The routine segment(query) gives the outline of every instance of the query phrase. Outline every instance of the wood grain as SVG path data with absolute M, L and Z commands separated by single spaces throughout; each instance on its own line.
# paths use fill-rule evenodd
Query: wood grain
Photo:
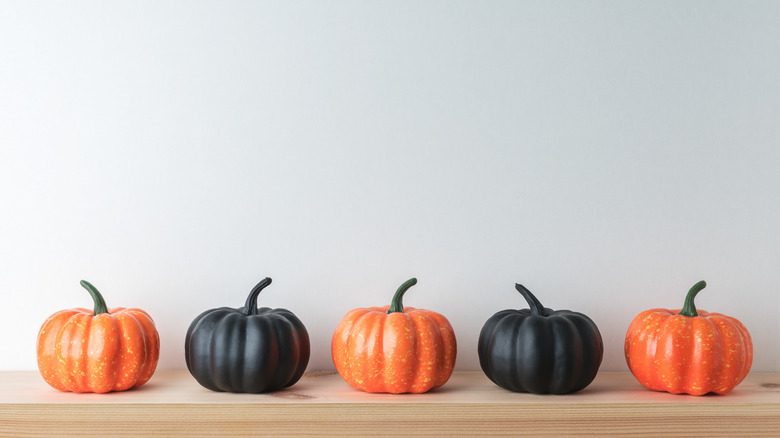
M 293 387 L 271 394 L 234 394 L 213 392 L 200 387 L 186 371 L 163 371 L 157 372 L 147 385 L 134 390 L 105 394 L 76 394 L 59 392 L 46 385 L 37 372 L 0 372 L 0 436 L 80 436 L 84 437 L 133 436 L 357 436 L 375 435 L 440 436 L 572 435 L 581 436 L 763 436 L 780 434 L 780 374 L 752 374 L 730 394 L 701 396 L 674 395 L 646 390 L 628 373 L 600 373 L 589 387 L 577 394 L 552 396 L 513 393 L 495 386 L 480 372 L 456 372 L 446 385 L 431 393 L 398 395 L 362 393 L 350 387 L 334 372 L 309 372 Z

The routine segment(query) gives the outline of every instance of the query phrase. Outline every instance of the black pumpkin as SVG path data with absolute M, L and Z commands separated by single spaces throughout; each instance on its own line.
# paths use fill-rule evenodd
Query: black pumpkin
M 185 341 L 185 357 L 188 370 L 203 387 L 216 391 L 255 393 L 275 391 L 292 385 L 299 380 L 306 368 L 310 355 L 310 343 L 308 333 L 302 322 L 291 312 L 285 309 L 257 308 L 257 298 L 260 291 L 271 283 L 271 278 L 265 278 L 252 289 L 243 308 L 222 307 L 203 312 L 190 324 Z
M 554 311 L 543 306 L 530 291 L 517 283 L 516 288 L 528 302 L 530 309 L 500 311 L 487 320 L 481 331 L 478 343 L 478 355 L 482 369 L 489 378 L 500 387 L 517 392 L 527 392 L 539 394 L 564 394 L 579 391 L 591 383 L 595 377 L 603 357 L 603 341 L 596 324 L 584 314 L 566 310 Z

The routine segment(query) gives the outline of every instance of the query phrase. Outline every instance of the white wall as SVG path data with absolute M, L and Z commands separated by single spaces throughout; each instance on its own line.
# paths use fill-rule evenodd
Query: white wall
M 702 278 L 710 283 L 697 300 L 699 308 L 729 314 L 745 322 L 755 338 L 755 371 L 779 372 L 777 273 L 780 243 L 780 2 L 554 2 L 370 1 L 256 2 L 252 1 L 32 2 L 0 2 L 0 342 L 0 369 L 35 369 L 36 331 L 47 316 L 60 309 L 92 306 L 78 280 L 89 279 L 104 293 L 109 306 L 143 307 L 156 319 L 162 342 L 161 368 L 183 368 L 183 338 L 190 321 L 203 310 L 224 305 L 241 306 L 254 283 L 269 275 L 275 283 L 261 295 L 261 305 L 291 308 L 309 328 L 314 346 L 310 369 L 330 368 L 330 337 L 337 322 L 350 308 L 386 304 L 399 284 L 413 275 L 420 279 L 404 303 L 439 311 L 451 320 L 459 340 L 458 370 L 477 369 L 476 339 L 483 322 L 499 309 L 526 306 L 512 286 L 521 281 L 549 307 L 579 310 L 596 320 L 607 344 L 603 370 L 625 371 L 621 344 L 630 320 L 643 309 L 681 306 L 687 288 Z

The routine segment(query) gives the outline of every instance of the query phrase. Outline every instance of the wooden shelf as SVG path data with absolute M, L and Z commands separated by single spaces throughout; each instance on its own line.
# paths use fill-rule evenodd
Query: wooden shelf
M 624 436 L 740 436 L 777 435 L 780 431 L 780 374 L 752 374 L 730 394 L 701 396 L 674 395 L 646 390 L 628 373 L 600 373 L 589 387 L 578 393 L 560 396 L 511 393 L 496 386 L 480 372 L 456 372 L 445 386 L 428 394 L 412 395 L 369 394 L 352 389 L 335 372 L 309 372 L 293 387 L 271 394 L 236 394 L 212 392 L 199 386 L 187 371 L 159 370 L 147 384 L 135 390 L 105 394 L 76 394 L 59 392 L 49 387 L 35 371 L 0 372 L 0 436 L 183 436 L 316 435 L 361 436 L 376 434 L 416 436 L 491 435 L 555 435 L 602 436 L 612 434 Z

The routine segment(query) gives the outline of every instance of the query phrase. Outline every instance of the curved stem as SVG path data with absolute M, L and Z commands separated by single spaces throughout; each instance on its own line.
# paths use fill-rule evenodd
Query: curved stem
M 706 282 L 702 280 L 695 284 L 689 291 L 686 296 L 683 307 L 679 313 L 681 315 L 692 317 L 699 316 L 694 303 L 694 299 L 699 292 L 706 287 Z
M 257 315 L 257 301 L 259 293 L 266 287 L 271 284 L 272 281 L 270 277 L 266 277 L 266 278 L 259 282 L 251 291 L 246 301 L 243 313 L 247 315 Z
M 515 287 L 518 292 L 524 297 L 528 304 L 532 315 L 548 316 L 543 306 L 537 298 L 526 288 L 520 284 L 516 284 Z
M 85 280 L 81 280 L 80 283 L 90 294 L 94 302 L 94 309 L 93 316 L 103 313 L 109 313 L 105 301 L 102 296 L 99 292 L 92 284 Z
M 392 313 L 399 312 L 403 313 L 403 307 L 402 300 L 403 296 L 408 289 L 413 286 L 417 283 L 417 278 L 411 278 L 402 284 L 397 290 L 392 299 L 390 307 L 387 312 L 388 314 Z

